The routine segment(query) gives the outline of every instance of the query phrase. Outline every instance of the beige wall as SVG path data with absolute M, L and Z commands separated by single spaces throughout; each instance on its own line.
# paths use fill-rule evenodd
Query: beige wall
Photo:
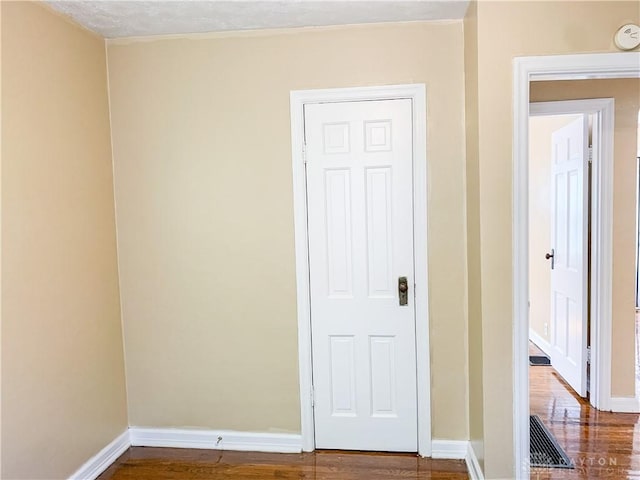
M 615 397 L 635 396 L 635 274 L 636 236 L 637 142 L 638 112 L 640 108 L 640 79 L 621 79 L 617 80 L 591 80 L 566 82 L 532 82 L 530 96 L 532 101 L 568 100 L 590 98 L 615 98 L 614 166 L 613 271 L 612 353 L 611 394 Z
M 580 117 L 576 115 L 563 115 L 561 116 L 542 116 L 530 117 L 529 122 L 529 327 L 546 342 L 550 342 L 551 326 L 550 320 L 551 278 L 550 262 L 544 256 L 551 250 L 551 192 L 550 188 L 551 172 L 552 133 Z
M 409 83 L 426 83 L 428 108 L 429 246 L 433 434 L 437 438 L 462 439 L 468 438 L 465 276 L 463 48 L 462 24 L 441 22 L 296 30 L 225 35 L 202 35 L 155 40 L 109 42 L 108 53 L 114 148 L 116 198 L 130 420 L 134 426 L 191 426 L 259 431 L 277 430 L 300 431 L 297 358 L 297 335 L 289 101 L 290 90 Z
M 511 78 L 513 56 L 614 51 L 612 36 L 619 25 L 640 20 L 637 2 L 481 2 L 465 23 L 465 53 L 461 23 L 420 24 L 350 27 L 239 35 L 203 36 L 110 44 L 109 57 L 125 335 L 131 424 L 155 426 L 195 426 L 249 430 L 299 431 L 294 267 L 288 95 L 291 89 L 425 82 L 428 91 L 429 247 L 433 422 L 435 438 L 474 438 L 484 445 L 486 478 L 512 477 L 512 449 Z M 30 476 L 65 476 L 126 426 L 117 304 L 117 288 L 113 228 L 102 42 L 34 5 L 2 3 L 3 115 L 2 415 L 3 472 L 25 472 Z M 54 441 L 62 430 L 74 441 L 72 457 Z M 43 440 L 24 433 L 28 419 L 39 427 Z M 466 136 L 464 131 L 463 90 L 466 96 Z M 31 451 L 47 461 L 29 462 Z
M 471 443 L 482 468 L 484 468 L 484 435 L 483 414 L 484 410 L 481 305 L 480 232 L 479 207 L 478 104 L 478 87 L 477 4 L 473 1 L 469 6 L 464 22 L 465 92 L 466 163 L 465 168 L 466 200 L 467 268 L 468 275 L 467 282 L 468 297 L 467 301 L 468 327 L 468 376 L 469 430 Z
M 485 474 L 489 478 L 509 478 L 513 476 L 513 444 L 512 291 L 512 74 L 513 58 L 517 56 L 616 51 L 613 42 L 613 34 L 620 25 L 640 22 L 640 12 L 636 2 L 504 2 L 482 1 L 478 3 L 478 44 L 479 174 L 481 279 L 482 289 L 481 298 L 483 341 L 483 362 Z M 541 35 L 541 24 L 545 31 Z
M 104 42 L 35 3 L 2 2 L 2 403 L 2 479 L 65 479 L 85 462 L 127 428 L 127 420 L 116 258 L 111 156 Z

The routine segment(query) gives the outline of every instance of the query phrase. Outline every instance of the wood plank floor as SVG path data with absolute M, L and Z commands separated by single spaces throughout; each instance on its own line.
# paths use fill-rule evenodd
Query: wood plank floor
M 546 355 L 539 347 L 532 342 L 530 340 L 529 345 L 529 355 L 542 355 L 540 356 Z
M 327 451 L 299 454 L 275 454 L 205 450 L 132 447 L 97 480 L 248 480 L 269 479 L 358 480 L 431 479 L 454 480 L 469 478 L 464 461 L 423 459 L 410 454 L 395 454 Z M 603 412 L 593 409 L 586 400 L 578 398 L 551 366 L 530 367 L 531 413 L 539 415 L 575 464 L 575 470 L 555 469 L 534 469 L 530 477 L 535 480 L 576 479 L 640 479 L 640 415 Z
M 530 406 L 531 414 L 537 414 L 556 438 L 559 444 L 577 466 L 574 470 L 556 469 L 536 469 L 531 472 L 531 478 L 536 480 L 561 479 L 640 479 L 640 414 L 624 414 L 598 411 L 591 407 L 587 401 L 577 396 L 552 367 L 542 366 L 530 367 Z
M 267 479 L 290 480 L 375 480 L 410 479 L 468 480 L 466 463 L 461 460 L 436 460 L 420 458 L 413 454 L 367 453 L 361 452 L 323 451 L 299 454 L 277 454 L 205 450 L 132 447 L 97 479 L 102 480 L 260 480 Z

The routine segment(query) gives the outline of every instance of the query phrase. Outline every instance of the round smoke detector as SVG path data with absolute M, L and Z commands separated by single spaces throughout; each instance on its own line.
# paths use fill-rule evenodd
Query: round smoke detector
M 640 26 L 633 24 L 626 24 L 619 29 L 616 33 L 614 39 L 616 45 L 619 49 L 624 50 L 632 50 L 640 45 Z

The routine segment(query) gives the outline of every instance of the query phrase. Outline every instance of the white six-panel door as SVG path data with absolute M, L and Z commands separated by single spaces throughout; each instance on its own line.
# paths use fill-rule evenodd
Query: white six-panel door
M 580 396 L 586 396 L 586 387 L 587 301 L 587 286 L 588 248 L 587 243 L 588 211 L 588 119 L 585 115 L 566 126 L 554 132 L 552 138 L 552 173 L 551 184 L 552 200 L 551 245 L 554 250 L 553 265 L 551 276 L 551 321 L 552 329 L 551 342 L 552 346 L 551 361 L 553 366 Z
M 313 372 L 315 439 L 317 448 L 394 451 L 417 451 L 417 418 L 413 251 L 412 154 L 412 106 L 410 100 L 371 101 L 315 104 L 305 106 L 305 121 Z M 406 277 L 409 288 L 407 305 L 399 305 L 398 277 Z

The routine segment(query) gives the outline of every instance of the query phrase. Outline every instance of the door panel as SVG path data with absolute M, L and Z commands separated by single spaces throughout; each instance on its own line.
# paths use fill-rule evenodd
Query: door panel
M 417 413 L 413 253 L 412 110 L 411 100 L 391 100 L 305 105 L 305 120 L 313 371 L 316 447 L 321 448 L 399 451 L 417 451 Z M 406 277 L 410 288 L 407 306 L 399 305 L 398 277 Z
M 551 275 L 551 287 L 552 345 L 551 362 L 553 366 L 580 396 L 586 396 L 586 376 L 587 364 L 586 360 L 587 330 L 587 282 L 588 250 L 587 246 L 588 210 L 588 118 L 583 116 L 552 134 L 552 213 L 551 244 L 554 251 L 553 267 Z

